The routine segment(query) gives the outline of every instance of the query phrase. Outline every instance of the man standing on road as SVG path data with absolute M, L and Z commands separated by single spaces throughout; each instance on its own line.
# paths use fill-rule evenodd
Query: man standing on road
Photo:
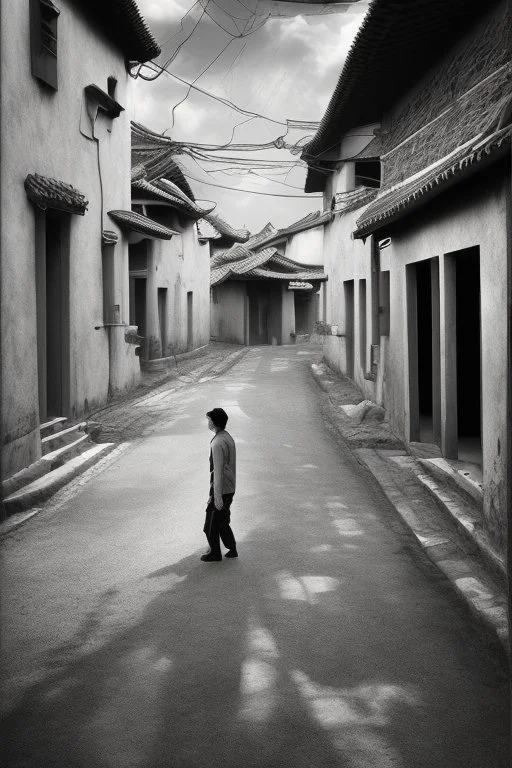
M 201 560 L 208 562 L 222 560 L 220 545 L 220 539 L 228 551 L 224 557 L 233 558 L 238 556 L 235 539 L 230 526 L 230 509 L 236 486 L 236 452 L 235 443 L 231 435 L 225 429 L 228 419 L 226 412 L 221 408 L 215 408 L 206 414 L 208 421 L 208 428 L 215 433 L 210 444 L 210 487 L 204 530 L 210 546 L 210 552 L 201 556 Z

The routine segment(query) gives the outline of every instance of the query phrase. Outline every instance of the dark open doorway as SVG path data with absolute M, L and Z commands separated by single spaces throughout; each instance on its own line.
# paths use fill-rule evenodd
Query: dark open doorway
M 459 252 L 455 256 L 456 282 L 456 334 L 457 348 L 456 355 L 457 377 L 457 418 L 458 456 L 459 460 L 482 464 L 481 429 L 481 333 L 480 300 L 480 268 L 479 249 L 475 247 Z
M 167 312 L 167 288 L 160 288 L 158 290 L 158 306 L 159 326 L 160 332 L 161 354 L 162 357 L 166 357 L 168 353 L 168 342 L 167 338 L 168 336 L 167 329 L 168 325 L 167 321 L 168 317 Z
M 57 416 L 69 416 L 70 406 L 70 364 L 69 327 L 70 321 L 69 298 L 69 238 L 70 216 L 49 211 L 40 218 L 39 223 L 41 235 L 37 241 L 38 356 L 39 380 L 39 401 L 41 422 Z
M 345 334 L 346 356 L 346 375 L 353 378 L 354 374 L 354 280 L 344 281 L 345 315 Z
M 437 257 L 415 263 L 407 266 L 408 346 L 409 364 L 409 400 L 410 422 L 410 440 L 441 445 L 440 430 L 440 340 L 439 325 L 440 321 L 439 300 L 439 263 Z
M 187 294 L 187 349 L 192 350 L 194 345 L 193 336 L 193 292 L 189 291 Z
M 267 344 L 270 343 L 269 334 L 269 296 L 265 287 L 258 283 L 247 285 L 247 293 L 249 305 L 249 345 Z

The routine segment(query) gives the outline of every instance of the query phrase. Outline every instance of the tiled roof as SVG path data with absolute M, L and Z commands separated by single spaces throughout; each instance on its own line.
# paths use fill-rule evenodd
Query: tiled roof
M 272 258 L 272 265 L 282 268 L 287 269 L 301 268 L 299 269 L 316 269 L 318 265 L 298 263 L 286 257 L 278 252 L 276 252 Z
M 152 183 L 140 178 L 139 180 L 132 183 L 132 199 L 136 200 L 140 198 L 153 200 L 164 203 L 173 207 L 177 210 L 196 220 L 202 218 L 214 208 L 202 208 L 193 201 L 188 198 L 177 186 L 165 180 L 158 180 Z
M 375 160 L 380 158 L 382 151 L 382 138 L 379 136 L 375 136 L 366 146 L 365 148 L 351 158 L 347 158 L 345 159 L 362 160 Z
M 28 174 L 25 180 L 24 185 L 28 198 L 40 208 L 44 210 L 49 208 L 75 214 L 84 215 L 87 209 L 88 203 L 84 195 L 71 185 L 55 179 L 37 174 Z
M 205 242 L 221 238 L 221 234 L 217 230 L 206 218 L 197 219 L 198 240 L 201 242 Z
M 512 130 L 512 126 L 508 126 L 484 139 L 478 137 L 468 146 L 463 147 L 421 173 L 384 193 L 375 200 L 365 211 L 362 217 L 357 222 L 357 228 L 354 233 L 354 238 L 364 238 L 385 225 L 402 218 L 423 205 L 449 187 L 458 183 L 510 151 Z
M 127 229 L 154 239 L 160 239 L 169 240 L 178 233 L 141 214 L 132 211 L 116 210 L 108 211 L 108 214 L 122 229 Z
M 264 278 L 278 280 L 294 280 L 307 281 L 314 280 L 324 282 L 328 279 L 322 268 L 318 266 L 317 270 L 308 270 L 286 273 L 274 271 L 266 270 L 263 268 L 256 268 L 249 273 L 250 276 L 260 278 Z
M 247 229 L 236 229 L 232 227 L 216 214 L 207 214 L 205 218 L 217 231 L 222 236 L 237 242 L 243 243 L 248 241 L 252 235 Z
M 321 266 L 305 265 L 280 256 L 275 248 L 265 248 L 254 252 L 241 245 L 237 245 L 236 258 L 215 263 L 213 258 L 210 281 L 213 286 L 231 278 L 236 278 L 242 275 L 246 277 L 287 280 L 291 279 L 306 280 L 310 279 L 321 280 L 327 279 Z M 275 268 L 283 265 L 287 271 L 282 271 Z M 224 252 L 225 259 L 234 249 Z
M 275 244 L 301 232 L 321 226 L 331 221 L 333 217 L 332 211 L 319 212 L 321 211 L 311 213 L 294 223 L 285 228 L 277 230 L 273 229 L 267 236 L 261 238 L 259 242 L 259 247 L 268 246 Z
M 318 165 L 320 155 L 339 143 L 341 135 L 354 127 L 380 121 L 383 111 L 398 98 L 434 64 L 454 42 L 462 37 L 469 26 L 499 1 L 497 0 L 416 0 L 373 0 L 371 5 L 349 52 L 339 79 L 317 133 L 305 148 L 302 157 L 309 163 Z M 310 192 L 322 190 L 326 180 L 310 167 L 305 190 Z
M 145 178 L 150 181 L 164 177 L 176 184 L 186 195 L 189 199 L 194 200 L 194 196 L 191 188 L 184 175 L 183 171 L 176 160 L 176 156 L 180 151 L 181 146 L 167 137 L 156 133 L 137 123 L 131 122 L 132 159 L 132 170 L 141 164 L 145 170 Z
M 296 281 L 294 280 L 289 282 L 288 289 L 291 290 L 309 290 L 313 289 L 313 284 L 308 282 L 302 281 Z
M 160 48 L 152 35 L 139 10 L 135 0 L 75 0 L 75 2 L 85 8 L 87 12 L 97 20 L 106 34 L 120 49 L 128 60 L 140 62 L 144 62 L 157 57 L 160 53 Z
M 373 188 L 361 187 L 352 194 L 337 193 L 335 196 L 335 205 L 334 212 L 335 214 L 346 213 L 356 210 L 367 205 L 377 197 L 378 190 Z

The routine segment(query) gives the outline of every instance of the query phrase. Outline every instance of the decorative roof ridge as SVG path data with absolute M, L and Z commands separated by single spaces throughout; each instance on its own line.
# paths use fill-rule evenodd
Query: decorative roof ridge
M 87 209 L 89 203 L 85 196 L 70 184 L 58 180 L 52 177 L 48 177 L 35 173 L 33 174 L 28 174 L 24 182 L 24 187 L 28 198 L 40 208 L 44 210 L 48 209 L 61 210 L 66 212 L 80 215 L 84 215 Z
M 190 199 L 186 193 L 182 191 L 178 185 L 166 178 L 161 178 L 153 181 L 154 186 L 166 192 L 170 192 L 171 195 L 174 195 L 188 204 L 202 217 L 212 212 L 216 206 L 216 202 L 210 207 L 201 208 L 194 200 Z
M 204 218 L 218 231 L 221 236 L 224 236 L 234 240 L 235 242 L 244 243 L 250 239 L 251 235 L 250 231 L 245 229 L 236 229 L 232 227 L 217 214 L 209 213 L 211 214 L 206 214 Z
M 108 212 L 109 217 L 118 224 L 121 228 L 125 228 L 141 234 L 159 239 L 171 239 L 173 235 L 177 235 L 179 233 L 142 214 L 133 211 L 121 210 L 112 210 Z

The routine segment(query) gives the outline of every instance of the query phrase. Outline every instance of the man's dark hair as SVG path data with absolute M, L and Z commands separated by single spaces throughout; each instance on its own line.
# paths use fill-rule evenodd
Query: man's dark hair
M 228 416 L 224 409 L 220 408 L 214 408 L 206 414 L 212 421 L 215 426 L 224 431 L 228 420 Z

